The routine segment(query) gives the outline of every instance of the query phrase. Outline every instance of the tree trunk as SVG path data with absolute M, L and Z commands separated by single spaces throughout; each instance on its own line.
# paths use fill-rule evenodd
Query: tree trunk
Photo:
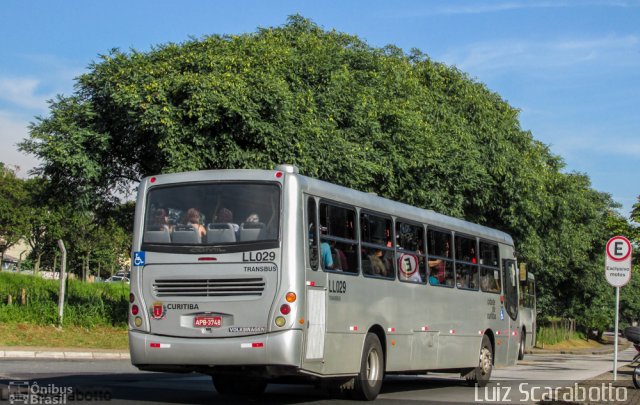
M 44 253 L 37 253 L 36 256 L 36 261 L 34 265 L 34 273 L 36 276 L 39 272 L 40 271 L 41 259 Z

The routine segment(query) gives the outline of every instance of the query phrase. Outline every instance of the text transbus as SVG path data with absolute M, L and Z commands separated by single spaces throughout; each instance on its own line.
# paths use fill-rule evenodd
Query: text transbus
M 385 374 L 417 374 L 433 371 L 458 373 L 482 387 L 489 379 L 494 365 L 515 365 L 520 342 L 517 265 L 511 236 L 496 230 L 301 175 L 294 166 L 282 165 L 273 170 L 218 170 L 160 175 L 144 179 L 139 186 L 134 233 L 129 323 L 129 338 L 132 364 L 145 371 L 194 371 L 211 375 L 219 393 L 259 393 L 275 378 L 295 376 L 350 392 L 359 399 L 375 399 Z

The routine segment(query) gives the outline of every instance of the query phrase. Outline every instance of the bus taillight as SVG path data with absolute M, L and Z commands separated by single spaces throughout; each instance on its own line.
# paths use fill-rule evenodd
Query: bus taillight
M 137 315 L 139 312 L 139 307 L 136 305 L 132 305 L 131 310 L 132 315 Z
M 130 293 L 129 299 L 130 303 L 134 303 L 135 299 L 135 295 L 132 293 Z
M 293 292 L 288 292 L 286 295 L 286 301 L 290 303 L 292 303 L 296 301 L 297 297 L 295 293 Z
M 287 304 L 282 304 L 280 308 L 280 312 L 284 315 L 288 315 L 291 311 L 291 307 Z

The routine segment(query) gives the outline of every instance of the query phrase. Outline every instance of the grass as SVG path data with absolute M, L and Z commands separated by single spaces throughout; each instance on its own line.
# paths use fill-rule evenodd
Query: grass
M 14 324 L 0 324 L 0 346 L 16 346 L 62 348 L 112 349 L 128 350 L 128 342 L 127 329 L 123 327 L 96 326 L 91 328 L 86 328 L 75 326 L 67 326 L 60 330 L 53 326 L 46 326 L 20 323 Z
M 0 272 L 0 323 L 14 324 L 25 323 L 40 325 L 44 326 L 57 324 L 58 314 L 57 308 L 59 289 L 59 281 L 47 280 L 38 277 L 7 272 Z M 129 286 L 122 283 L 87 283 L 77 280 L 69 280 L 65 300 L 64 327 L 71 326 L 90 328 L 99 326 L 104 327 L 125 327 L 127 320 Z
M 544 347 L 546 349 L 592 349 L 600 348 L 605 345 L 593 339 L 587 341 L 587 340 L 581 337 L 566 340 L 553 344 L 545 344 Z

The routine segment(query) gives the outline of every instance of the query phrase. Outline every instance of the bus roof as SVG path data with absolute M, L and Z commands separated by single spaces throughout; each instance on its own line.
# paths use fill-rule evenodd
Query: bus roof
M 374 211 L 384 212 L 394 216 L 428 224 L 434 226 L 472 235 L 477 235 L 484 238 L 504 243 L 509 245 L 513 245 L 512 237 L 507 233 L 491 228 L 453 217 L 438 213 L 432 210 L 414 207 L 407 204 L 395 201 L 370 193 L 363 192 L 317 179 L 301 175 L 297 175 L 300 179 L 301 186 L 305 192 L 332 200 Z
M 407 204 L 391 200 L 374 194 L 360 191 L 299 174 L 298 168 L 292 165 L 279 165 L 273 170 L 242 169 L 206 170 L 199 171 L 167 174 L 147 177 L 141 181 L 145 184 L 152 177 L 163 178 L 162 183 L 182 182 L 189 181 L 196 182 L 217 179 L 251 181 L 274 180 L 274 173 L 281 171 L 297 178 L 302 191 L 338 202 L 355 206 L 374 211 L 384 212 L 399 217 L 471 235 L 477 235 L 484 238 L 513 246 L 513 241 L 510 235 L 504 232 L 457 218 L 438 213 L 432 210 L 414 207 Z

